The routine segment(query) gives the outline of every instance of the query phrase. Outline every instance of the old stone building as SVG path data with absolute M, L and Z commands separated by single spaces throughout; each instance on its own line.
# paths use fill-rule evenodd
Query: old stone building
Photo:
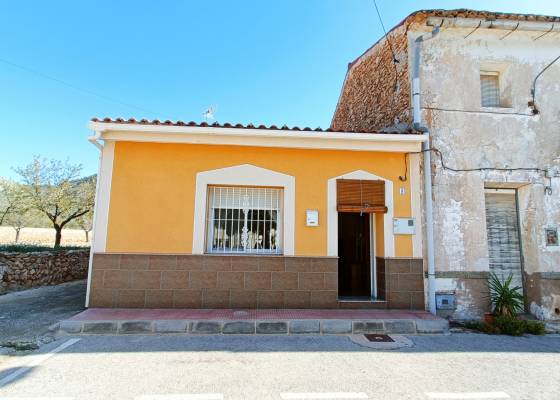
M 435 274 L 435 298 L 439 314 L 460 318 L 478 317 L 487 310 L 487 281 L 490 271 L 502 277 L 512 275 L 514 283 L 522 286 L 527 300 L 526 309 L 542 319 L 560 319 L 560 250 L 557 232 L 560 216 L 560 61 L 555 62 L 560 54 L 560 17 L 493 13 L 469 10 L 428 10 L 414 13 L 409 16 L 372 47 L 350 64 L 332 122 L 332 129 L 348 131 L 374 131 L 402 122 L 411 126 L 413 117 L 413 85 L 415 46 L 419 47 L 420 118 L 430 132 Z M 403 159 L 402 174 L 404 181 L 412 174 L 422 175 L 421 160 L 423 154 L 414 153 Z M 427 260 L 426 223 L 421 248 Z M 415 40 L 423 35 L 425 40 L 420 44 Z

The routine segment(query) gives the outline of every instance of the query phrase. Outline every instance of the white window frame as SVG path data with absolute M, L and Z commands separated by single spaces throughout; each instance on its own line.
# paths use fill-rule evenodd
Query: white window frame
M 283 200 L 284 196 L 282 187 L 260 186 L 248 186 L 216 185 L 207 185 L 207 210 L 206 233 L 206 252 L 209 254 L 230 254 L 251 255 L 255 254 L 270 255 L 282 255 L 283 245 L 282 235 L 283 231 Z M 214 196 L 216 188 L 226 189 L 228 190 L 234 188 L 261 189 L 265 190 L 267 189 L 278 190 L 279 192 L 276 208 L 270 208 L 270 210 L 277 211 L 277 218 L 276 222 L 278 234 L 277 241 L 278 239 L 277 249 L 273 251 L 264 250 L 259 250 L 229 251 L 225 248 L 222 250 L 217 250 L 213 249 L 213 232 L 214 218 L 211 207 L 211 192 Z
M 192 254 L 205 254 L 206 244 L 206 224 L 208 208 L 207 195 L 208 187 L 213 185 L 232 186 L 278 187 L 283 189 L 282 224 L 280 228 L 282 233 L 281 240 L 283 255 L 294 256 L 295 220 L 295 177 L 268 169 L 249 164 L 243 164 L 235 166 L 200 172 L 196 174 L 196 184 L 194 208 L 194 217 L 192 247 Z M 267 252 L 258 254 L 269 255 Z

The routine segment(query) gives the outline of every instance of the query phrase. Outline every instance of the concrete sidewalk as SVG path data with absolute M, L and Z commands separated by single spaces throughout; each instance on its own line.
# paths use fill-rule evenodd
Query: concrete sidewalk
M 182 334 L 352 334 L 375 333 L 400 334 L 443 333 L 448 332 L 448 322 L 424 311 L 394 310 L 313 310 L 285 309 L 270 310 L 196 309 L 89 309 L 73 317 L 60 323 L 60 332 L 67 334 L 159 334 L 167 333 Z

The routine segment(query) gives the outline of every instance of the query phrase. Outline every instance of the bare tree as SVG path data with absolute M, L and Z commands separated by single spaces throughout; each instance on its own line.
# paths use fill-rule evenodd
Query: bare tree
M 91 177 L 79 179 L 82 166 L 71 164 L 67 161 L 47 160 L 35 156 L 32 162 L 26 166 L 15 170 L 20 175 L 26 197 L 33 207 L 44 214 L 51 222 L 55 230 L 55 248 L 61 247 L 62 229 L 70 222 L 90 212 L 93 208 L 95 188 L 95 180 Z

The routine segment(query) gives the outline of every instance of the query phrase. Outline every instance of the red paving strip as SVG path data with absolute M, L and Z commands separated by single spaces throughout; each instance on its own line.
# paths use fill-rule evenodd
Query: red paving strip
M 395 310 L 331 310 L 281 309 L 259 310 L 209 309 L 111 309 L 91 308 L 73 316 L 70 320 L 78 321 L 127 320 L 294 320 L 317 319 L 371 320 L 378 319 L 413 319 L 434 320 L 439 318 L 425 311 Z

